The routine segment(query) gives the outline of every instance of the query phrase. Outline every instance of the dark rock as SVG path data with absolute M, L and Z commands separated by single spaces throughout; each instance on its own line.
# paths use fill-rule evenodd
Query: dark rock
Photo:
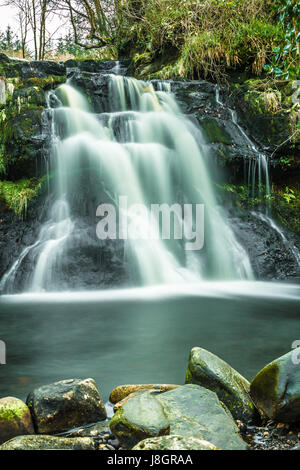
M 27 404 L 30 408 L 36 432 L 40 434 L 57 433 L 65 431 L 72 428 L 99 421 L 106 418 L 106 413 L 105 408 L 98 391 L 95 381 L 92 379 L 79 380 L 81 379 L 73 379 L 58 382 L 35 389 L 27 398 Z
M 262 369 L 254 378 L 251 383 L 250 392 L 253 400 L 257 407 L 263 415 L 269 417 L 270 419 L 284 423 L 292 423 L 300 421 L 300 376 L 299 359 L 300 353 L 294 350 L 276 359 Z

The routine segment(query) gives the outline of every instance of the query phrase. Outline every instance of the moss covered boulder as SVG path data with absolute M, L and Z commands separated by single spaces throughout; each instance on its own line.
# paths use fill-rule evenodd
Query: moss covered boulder
M 300 378 L 299 351 L 294 350 L 280 357 L 264 367 L 254 378 L 251 383 L 250 392 L 253 400 L 257 407 L 263 415 L 268 417 L 273 420 L 288 423 L 300 422 Z
M 34 450 L 38 451 L 41 450 L 97 450 L 97 445 L 94 439 L 86 437 L 80 438 L 68 438 L 49 436 L 34 436 L 20 436 L 10 440 L 4 444 L 0 446 L 0 451 L 5 450 L 27 450 L 31 451 Z
M 161 394 L 156 395 L 156 398 L 161 404 L 170 424 L 170 435 L 181 435 L 208 441 L 219 448 L 225 450 L 245 450 L 247 446 L 240 436 L 238 428 L 226 406 L 220 402 L 216 394 L 208 389 L 195 385 L 186 385 L 174 390 Z
M 30 434 L 34 434 L 34 430 L 32 422 L 31 415 L 29 409 L 24 402 L 16 398 L 12 397 L 8 397 L 0 399 L 0 444 L 1 444 L 16 436 Z
M 169 433 L 170 426 L 163 409 L 162 405 L 149 392 L 135 397 L 125 403 L 116 413 L 110 422 L 110 428 L 112 432 L 123 446 L 129 449 L 142 440 L 151 437 L 161 436 Z
M 212 444 L 206 441 L 195 438 L 187 437 L 189 438 L 179 435 L 168 435 L 170 436 L 165 436 L 153 438 L 149 438 L 142 441 L 135 446 L 134 446 L 132 450 L 190 450 L 218 450 L 218 448 Z
M 106 418 L 106 410 L 98 391 L 95 381 L 92 379 L 72 379 L 58 382 L 35 389 L 27 398 L 27 404 L 31 411 L 34 424 L 37 433 L 42 434 L 51 434 L 58 433 L 87 424 L 94 423 L 102 420 Z
M 250 383 L 234 369 L 228 364 L 217 356 L 206 350 L 199 347 L 196 347 L 191 350 L 189 358 L 186 380 L 186 384 L 195 384 L 200 385 L 216 393 L 219 399 L 225 404 L 232 414 L 234 418 L 248 421 L 252 419 L 255 412 L 253 404 L 249 394 L 250 388 Z

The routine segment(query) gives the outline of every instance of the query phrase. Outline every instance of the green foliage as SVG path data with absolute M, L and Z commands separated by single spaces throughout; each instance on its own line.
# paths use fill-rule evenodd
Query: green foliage
M 296 198 L 295 193 L 294 195 L 294 190 L 293 190 L 288 187 L 285 188 L 285 194 L 284 192 L 283 197 L 288 204 L 294 199 Z
M 282 26 L 284 31 L 284 39 L 280 44 L 273 48 L 272 54 L 270 60 L 270 64 L 266 64 L 264 68 L 267 72 L 277 78 L 280 77 L 287 79 L 291 77 L 297 77 L 299 73 L 299 50 L 300 34 L 299 30 L 300 22 L 300 7 L 299 0 L 276 0 L 274 3 L 274 8 L 277 14 L 278 20 L 278 24 Z
M 6 204 L 7 208 L 14 211 L 16 215 L 22 217 L 26 216 L 28 202 L 36 196 L 42 185 L 43 179 L 32 178 L 30 179 L 23 179 L 15 182 L 9 181 L 0 181 L 0 199 Z
M 148 51 L 157 57 L 175 49 L 177 53 L 178 60 L 177 65 L 164 70 L 163 74 L 179 73 L 183 76 L 211 76 L 218 78 L 229 68 L 244 67 L 256 74 L 261 73 L 267 57 L 272 53 L 273 48 L 278 46 L 284 40 L 284 27 L 275 20 L 275 15 L 270 1 L 256 0 L 192 0 L 180 2 L 176 0 L 124 0 L 120 5 L 118 11 L 119 22 L 118 37 L 120 48 L 123 52 L 140 53 Z

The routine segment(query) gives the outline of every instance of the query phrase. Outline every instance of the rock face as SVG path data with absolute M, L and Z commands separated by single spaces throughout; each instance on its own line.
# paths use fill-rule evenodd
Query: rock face
M 8 397 L 0 399 L 0 444 L 1 444 L 16 436 L 30 434 L 34 434 L 34 430 L 33 426 L 30 412 L 28 408 L 23 401 L 13 397 Z
M 206 441 L 195 438 L 181 436 L 179 435 L 171 435 L 169 436 L 165 436 L 153 438 L 149 438 L 142 441 L 137 444 L 132 450 L 190 450 L 218 450 L 218 448 L 212 444 Z
M 110 429 L 124 447 L 131 448 L 143 439 L 165 435 L 176 435 L 208 441 L 220 449 L 229 450 L 246 449 L 246 445 L 239 435 L 238 429 L 230 413 L 225 406 L 221 404 L 215 393 L 197 385 L 186 385 L 167 392 L 154 394 L 149 392 L 136 396 L 125 403 L 117 412 L 110 422 Z
M 0 446 L 0 451 L 5 450 L 64 450 L 97 450 L 97 445 L 92 438 L 65 438 L 49 436 L 19 436 L 11 440 Z
M 110 422 L 110 428 L 112 432 L 123 446 L 127 448 L 131 448 L 139 442 L 144 439 L 151 437 L 161 436 L 169 433 L 169 423 L 165 415 L 162 405 L 149 393 L 146 393 L 135 397 L 125 403 L 123 407 L 119 409 Z
M 219 399 L 225 404 L 232 414 L 234 418 L 248 421 L 254 416 L 254 407 L 249 395 L 250 387 L 250 383 L 228 364 L 217 356 L 206 350 L 198 347 L 191 349 L 186 377 L 186 383 L 195 384 L 200 385 L 216 393 Z
M 294 350 L 280 357 L 264 367 L 254 378 L 251 383 L 250 392 L 253 400 L 260 412 L 271 419 L 277 421 L 289 423 L 300 421 L 300 382 L 299 351 Z
M 92 379 L 79 380 L 81 379 L 73 379 L 58 382 L 35 389 L 27 398 L 27 404 L 31 411 L 32 416 L 36 432 L 40 434 L 52 434 L 62 432 L 72 428 L 99 421 L 106 418 L 106 410 L 98 391 L 95 381 Z
M 135 384 L 131 385 L 121 385 L 117 387 L 111 392 L 110 397 L 110 401 L 115 404 L 119 402 L 124 399 L 131 394 L 141 390 L 154 390 L 162 392 L 165 392 L 173 389 L 179 387 L 179 385 L 163 384 Z

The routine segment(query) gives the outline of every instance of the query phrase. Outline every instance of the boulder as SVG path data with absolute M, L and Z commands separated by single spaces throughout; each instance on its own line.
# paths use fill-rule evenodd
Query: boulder
M 140 395 L 148 392 L 151 393 L 156 392 L 156 390 L 154 389 L 141 389 L 137 391 L 130 394 L 120 401 L 119 401 L 115 404 L 113 408 L 114 412 L 118 411 L 118 409 L 122 407 L 126 402 L 135 397 L 138 395 Z
M 179 385 L 167 384 L 131 384 L 129 385 L 121 385 L 117 387 L 111 392 L 110 397 L 110 401 L 115 404 L 127 397 L 127 396 L 140 390 L 156 390 L 161 392 L 165 392 L 173 389 L 179 387 Z
M 24 402 L 16 398 L 12 397 L 8 397 L 0 399 L 0 444 L 1 444 L 19 435 L 34 434 L 34 430 L 30 412 L 28 408 Z
M 216 446 L 206 441 L 200 439 L 188 437 L 189 438 L 179 435 L 168 435 L 170 436 L 165 436 L 145 439 L 134 446 L 132 450 L 191 450 L 219 450 Z
M 294 350 L 276 359 L 262 369 L 254 378 L 251 383 L 250 391 L 253 401 L 261 413 L 273 420 L 286 423 L 296 422 L 300 421 L 300 377 L 299 354 Z
M 37 433 L 42 434 L 52 434 L 62 432 L 72 428 L 100 421 L 106 418 L 106 410 L 98 391 L 95 381 L 89 378 L 84 380 L 78 379 L 65 380 L 41 387 L 34 390 L 27 398 L 27 404 L 31 411 L 34 424 Z
M 5 450 L 74 450 L 97 450 L 97 443 L 91 438 L 86 437 L 80 438 L 66 438 L 50 436 L 38 436 L 20 436 L 10 440 L 4 444 L 0 446 L 0 451 Z
M 156 396 L 156 398 L 161 404 L 170 424 L 170 434 L 196 438 L 207 441 L 223 450 L 245 450 L 247 446 L 240 436 L 238 428 L 226 406 L 219 401 L 216 393 L 197 385 L 186 385 L 179 388 Z M 130 400 L 130 404 L 134 400 Z
M 169 433 L 169 422 L 165 415 L 162 405 L 149 393 L 144 393 L 146 394 L 139 395 L 126 402 L 116 413 L 110 422 L 110 428 L 113 434 L 124 448 L 131 448 L 139 442 L 144 439 L 151 437 L 161 436 Z
M 254 416 L 255 410 L 249 394 L 250 388 L 250 383 L 228 364 L 217 356 L 206 350 L 198 347 L 191 349 L 186 377 L 186 383 L 195 384 L 202 386 L 216 393 L 221 401 L 225 404 L 232 414 L 234 418 L 248 421 Z

